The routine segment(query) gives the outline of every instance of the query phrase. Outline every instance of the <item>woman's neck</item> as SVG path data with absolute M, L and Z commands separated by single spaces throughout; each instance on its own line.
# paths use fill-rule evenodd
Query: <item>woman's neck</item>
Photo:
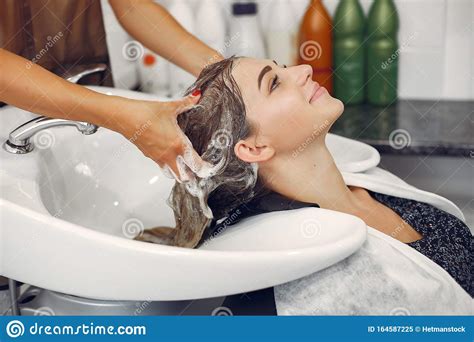
M 347 213 L 355 214 L 364 209 L 364 205 L 356 195 L 349 189 L 345 183 L 341 173 L 337 167 L 332 156 L 323 141 L 314 141 L 310 146 L 295 156 L 294 154 L 276 156 L 262 168 L 262 175 L 271 189 L 289 198 L 303 202 L 317 204 L 322 208 L 334 210 Z

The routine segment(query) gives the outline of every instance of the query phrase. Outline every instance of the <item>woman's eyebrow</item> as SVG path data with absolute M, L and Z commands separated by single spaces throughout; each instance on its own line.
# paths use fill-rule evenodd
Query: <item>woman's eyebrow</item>
M 267 66 L 264 67 L 260 73 L 259 77 L 258 78 L 258 87 L 260 91 L 261 83 L 263 78 L 266 73 L 272 70 L 272 67 L 267 65 Z
M 263 80 L 264 75 L 268 72 L 272 70 L 271 66 L 267 66 L 263 68 L 259 76 L 258 81 L 258 87 L 260 91 L 260 89 L 262 80 Z M 273 62 L 277 67 L 278 65 L 278 64 L 274 59 Z

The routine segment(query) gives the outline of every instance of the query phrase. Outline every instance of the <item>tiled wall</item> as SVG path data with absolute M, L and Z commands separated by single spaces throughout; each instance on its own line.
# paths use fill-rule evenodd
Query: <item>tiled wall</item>
M 403 98 L 442 99 L 474 99 L 474 0 L 395 0 L 400 15 L 400 30 L 399 34 L 400 52 L 399 96 Z M 263 27 L 269 23 L 268 18 L 273 0 L 257 0 L 260 5 L 260 21 Z M 288 0 L 291 4 L 294 11 L 295 20 L 300 20 L 310 0 Z M 126 64 L 126 68 L 120 66 L 119 85 L 127 85 L 133 83 L 126 78 L 131 66 Z M 323 0 L 332 16 L 339 0 Z M 233 0 L 215 0 L 222 1 L 225 15 L 230 16 L 230 4 Z M 367 14 L 373 0 L 359 0 Z M 185 0 L 195 7 L 199 6 L 199 0 Z M 117 31 L 110 17 L 106 22 Z M 161 3 L 181 0 L 160 0 Z M 111 47 L 115 53 L 121 48 Z M 122 40 L 116 39 L 119 45 Z

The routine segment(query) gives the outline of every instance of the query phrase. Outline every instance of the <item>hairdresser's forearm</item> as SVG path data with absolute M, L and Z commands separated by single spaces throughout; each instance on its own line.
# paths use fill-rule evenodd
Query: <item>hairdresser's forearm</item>
M 151 0 L 109 0 L 118 20 L 128 33 L 151 50 L 194 75 L 198 76 L 201 71 L 206 65 L 219 61 L 223 58 L 221 54 L 208 46 L 187 31 L 160 5 L 155 3 Z
M 49 117 L 90 122 L 97 125 L 119 131 L 124 114 L 124 108 L 129 108 L 132 101 L 117 97 L 104 95 L 90 90 L 82 86 L 73 84 L 59 77 L 39 66 L 21 57 L 0 48 L 0 101 L 4 102 L 31 112 Z

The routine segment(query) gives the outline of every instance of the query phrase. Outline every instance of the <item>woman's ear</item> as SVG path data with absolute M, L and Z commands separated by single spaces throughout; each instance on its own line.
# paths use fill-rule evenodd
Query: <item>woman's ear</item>
M 258 146 L 254 142 L 249 139 L 244 140 L 240 140 L 234 147 L 234 151 L 237 157 L 245 162 L 251 163 L 258 162 L 264 162 L 269 160 L 275 155 L 275 150 L 271 147 L 266 145 Z

